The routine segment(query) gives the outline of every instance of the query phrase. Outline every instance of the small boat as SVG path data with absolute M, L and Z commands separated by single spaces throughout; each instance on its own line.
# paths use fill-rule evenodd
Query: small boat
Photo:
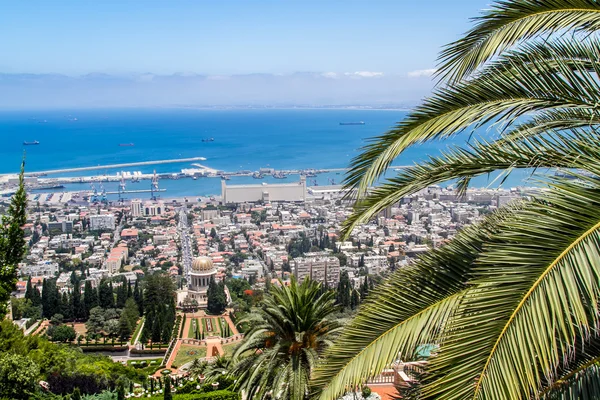
M 131 147 L 136 145 L 133 143 L 122 143 L 118 145 L 121 147 Z
M 222 178 L 221 179 L 226 181 L 230 180 L 230 177 L 224 175 L 220 177 Z
M 25 141 L 24 140 L 23 145 L 39 145 L 40 143 L 40 142 L 36 140 L 34 141 Z
M 262 179 L 264 178 L 264 174 L 263 174 L 259 172 L 254 172 L 252 175 L 253 178 L 256 179 Z
M 202 142 L 214 142 L 214 138 L 210 137 L 212 138 L 202 139 Z
M 363 121 L 359 121 L 355 122 L 340 122 L 339 125 L 365 125 L 365 122 Z
M 278 173 L 274 173 L 272 176 L 277 179 L 286 179 L 287 177 L 287 175 L 281 172 L 276 172 Z

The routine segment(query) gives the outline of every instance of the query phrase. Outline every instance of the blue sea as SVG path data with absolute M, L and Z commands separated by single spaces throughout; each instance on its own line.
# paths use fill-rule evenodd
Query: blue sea
M 277 169 L 344 168 L 366 143 L 367 139 L 384 133 L 407 115 L 404 111 L 388 110 L 275 109 L 261 110 L 132 109 L 98 109 L 94 110 L 52 110 L 0 111 L 0 133 L 2 140 L 0 151 L 0 173 L 17 172 L 22 155 L 26 151 L 26 171 L 36 171 L 179 158 L 205 157 L 201 164 L 223 171 L 256 170 L 264 166 Z M 162 197 L 175 197 L 219 194 L 221 184 L 219 178 L 198 178 L 200 179 L 160 180 L 160 187 L 167 189 Z M 450 145 L 464 143 L 468 135 L 464 134 L 450 141 L 432 142 L 410 148 L 397 159 L 394 165 L 407 165 L 439 153 Z M 183 168 L 193 168 L 188 162 L 123 168 L 127 171 L 169 173 L 178 172 Z M 320 185 L 342 182 L 344 172 L 319 175 L 315 182 Z M 69 176 L 113 175 L 121 170 L 100 170 L 63 174 Z M 505 187 L 523 185 L 524 173 L 513 173 L 504 184 Z M 256 183 L 260 182 L 250 177 L 232 177 L 228 184 Z M 473 185 L 479 187 L 488 186 L 494 178 L 485 176 L 474 180 Z M 149 189 L 149 180 L 128 184 L 128 189 Z M 89 184 L 68 184 L 64 190 L 85 190 L 90 188 Z M 298 180 L 298 176 L 291 175 L 285 180 L 277 180 L 265 176 L 265 182 Z M 365 121 L 364 125 L 340 125 L 339 122 Z M 104 183 L 105 190 L 117 190 L 117 183 Z M 23 147 L 23 141 L 40 141 L 40 145 Z M 120 147 L 119 143 L 135 143 L 134 147 Z M 214 142 L 202 142 L 209 138 L 214 138 Z M 309 185 L 315 184 L 311 178 Z

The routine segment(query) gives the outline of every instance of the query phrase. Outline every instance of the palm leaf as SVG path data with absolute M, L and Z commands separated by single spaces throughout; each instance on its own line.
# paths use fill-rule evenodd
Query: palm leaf
M 542 389 L 539 394 L 539 398 L 545 400 L 562 400 L 575 399 L 590 400 L 600 398 L 600 336 L 594 335 L 589 342 L 579 343 L 576 350 L 575 356 L 566 356 L 570 361 L 566 366 L 562 367 L 557 379 L 544 384 Z
M 549 192 L 500 224 L 499 231 L 486 245 L 477 262 L 476 278 L 470 282 L 476 287 L 465 297 L 460 310 L 453 314 L 455 318 L 446 325 L 443 350 L 433 359 L 431 380 L 424 389 L 428 397 L 451 399 L 476 398 L 497 399 L 532 397 L 539 391 L 540 382 L 551 379 L 577 342 L 586 340 L 599 323 L 600 279 L 600 188 L 596 179 L 589 179 L 586 185 L 571 183 L 555 183 Z
M 600 6 L 596 0 L 516 0 L 512 1 L 498 1 L 492 8 L 476 19 L 477 23 L 464 37 L 446 46 L 440 56 L 439 76 L 453 83 L 467 77 L 483 64 L 505 50 L 525 40 L 542 35 L 550 35 L 565 30 L 573 32 L 596 32 L 600 27 Z
M 572 130 L 569 134 L 551 134 L 544 136 L 525 137 L 521 140 L 498 140 L 492 143 L 476 141 L 465 148 L 456 147 L 452 148 L 439 157 L 430 157 L 428 161 L 403 169 L 396 177 L 388 179 L 381 185 L 371 190 L 368 196 L 355 204 L 353 214 L 343 222 L 343 234 L 347 238 L 356 226 L 368 221 L 385 208 L 398 202 L 404 197 L 415 193 L 431 185 L 438 184 L 456 179 L 464 179 L 459 183 L 464 188 L 472 177 L 500 170 L 510 170 L 518 168 L 580 168 L 598 173 L 597 161 L 600 157 L 600 144 L 596 133 Z
M 482 243 L 494 233 L 499 222 L 517 206 L 515 205 L 490 216 L 481 222 L 465 228 L 447 245 L 424 255 L 410 267 L 397 271 L 371 294 L 366 303 L 360 308 L 357 316 L 343 331 L 341 336 L 327 352 L 326 356 L 314 373 L 312 384 L 314 395 L 322 399 L 335 399 L 350 388 L 363 384 L 366 379 L 379 373 L 396 358 L 405 359 L 412 355 L 415 347 L 422 344 L 435 342 L 445 321 L 460 302 L 467 288 L 466 283 L 472 271 L 474 261 L 482 249 Z

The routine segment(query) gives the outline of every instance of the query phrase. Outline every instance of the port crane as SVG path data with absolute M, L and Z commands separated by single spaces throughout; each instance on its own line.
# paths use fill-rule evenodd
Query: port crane
M 156 200 L 157 198 L 157 194 L 156 196 L 155 192 L 160 192 L 158 180 L 158 177 L 156 173 L 156 170 L 153 171 L 153 176 L 151 182 L 151 186 L 150 190 L 151 194 L 151 198 L 152 200 Z
M 118 189 L 118 198 L 120 203 L 122 203 L 123 199 L 123 195 L 125 192 L 126 188 L 126 184 L 125 179 L 123 174 L 122 174 Z

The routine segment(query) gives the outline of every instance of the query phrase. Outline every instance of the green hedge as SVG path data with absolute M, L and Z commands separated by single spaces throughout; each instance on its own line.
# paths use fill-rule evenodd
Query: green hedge
M 132 349 L 130 350 L 130 354 L 139 354 L 143 355 L 147 354 L 154 355 L 158 354 L 159 355 L 164 355 L 167 349 L 168 348 L 165 348 L 161 349 L 146 349 L 142 350 L 138 349 Z
M 173 400 L 240 400 L 239 394 L 228 390 L 218 390 L 210 392 L 199 394 L 183 394 L 179 395 L 174 392 Z M 159 396 L 154 396 L 148 399 L 153 400 L 163 400 L 163 395 Z
M 83 346 L 79 347 L 84 353 L 87 352 L 120 352 L 128 350 L 128 346 L 113 346 L 107 345 L 109 346 L 101 345 L 91 345 L 89 346 Z

